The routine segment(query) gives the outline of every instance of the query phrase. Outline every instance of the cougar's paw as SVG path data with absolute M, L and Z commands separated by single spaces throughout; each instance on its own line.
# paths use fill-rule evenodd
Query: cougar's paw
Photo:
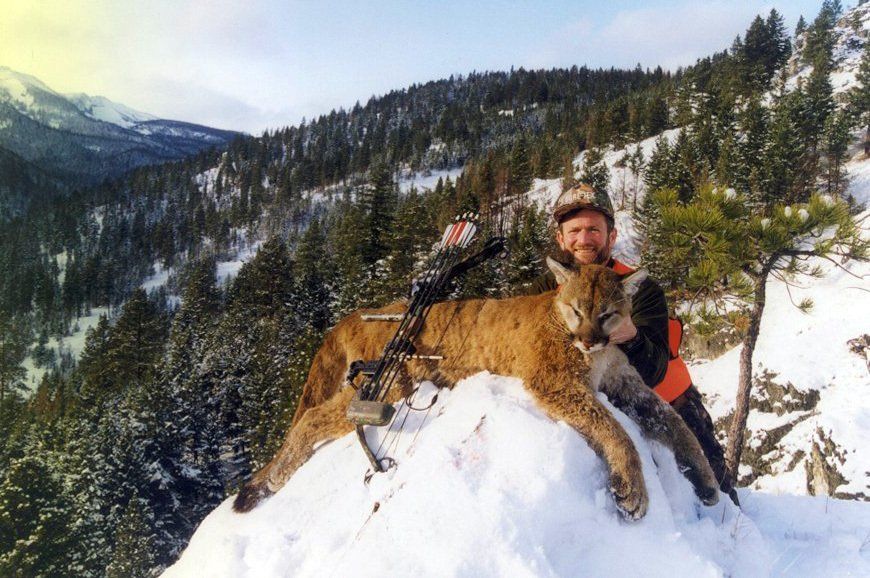
M 648 506 L 648 497 L 645 485 L 642 476 L 639 474 L 630 482 L 622 476 L 618 474 L 611 474 L 611 486 L 610 490 L 614 498 L 617 507 L 624 517 L 634 520 L 639 520 L 646 514 Z
M 688 471 L 684 472 L 689 480 L 692 484 L 697 497 L 707 506 L 715 505 L 719 499 L 719 485 L 709 467 L 708 467 L 699 472 L 693 468 Z
M 251 511 L 259 503 L 264 499 L 272 495 L 273 492 L 269 489 L 265 483 L 247 483 L 241 489 L 235 499 L 232 506 L 233 510 L 239 513 L 245 513 Z
M 718 485 L 713 485 L 712 487 L 708 486 L 697 486 L 695 489 L 697 495 L 704 505 L 708 506 L 712 506 L 718 503 L 719 499 L 719 490 Z

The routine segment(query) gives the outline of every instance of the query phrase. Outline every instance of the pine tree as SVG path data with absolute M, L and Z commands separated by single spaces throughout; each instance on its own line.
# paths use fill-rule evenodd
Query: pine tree
M 642 242 L 640 249 L 641 265 L 654 278 L 661 283 L 666 292 L 675 295 L 676 289 L 684 285 L 686 270 L 678 256 L 663 249 L 666 245 L 666 234 L 663 229 L 662 218 L 662 212 L 663 208 L 679 204 L 679 196 L 675 189 L 664 186 L 648 190 L 636 215 L 638 230 L 641 234 Z
M 319 222 L 316 218 L 309 225 L 302 237 L 296 250 L 294 268 L 294 277 L 296 284 L 294 294 L 298 296 L 295 305 L 295 313 L 301 326 L 310 327 L 316 331 L 323 332 L 331 325 L 332 321 L 329 273 L 334 271 L 330 257 L 326 250 L 327 240 Z
M 713 304 L 720 306 L 735 299 L 748 301 L 750 305 L 742 313 L 749 321 L 743 338 L 736 410 L 729 431 L 727 460 L 730 473 L 736 477 L 742 448 L 752 383 L 753 354 L 765 305 L 765 288 L 770 277 L 790 280 L 801 274 L 821 276 L 824 271 L 809 260 L 813 257 L 834 260 L 839 264 L 845 259 L 866 260 L 870 257 L 870 242 L 861 238 L 861 230 L 851 216 L 847 204 L 814 194 L 806 204 L 794 205 L 774 201 L 762 207 L 754 206 L 734 190 L 705 186 L 690 203 L 675 203 L 665 196 L 653 197 L 660 215 L 661 226 L 654 249 L 682 267 L 686 273 L 680 280 L 681 290 L 693 297 L 689 307 L 706 323 L 722 322 L 723 318 L 707 308 Z M 801 308 L 809 307 L 811 303 L 803 302 Z M 725 317 L 734 322 L 737 315 Z
M 759 91 L 764 87 L 769 77 L 768 73 L 773 71 L 768 71 L 766 61 L 772 52 L 771 39 L 767 25 L 760 16 L 756 16 L 746 33 L 742 48 L 741 58 L 744 66 L 744 72 L 751 87 L 750 91 Z
M 0 311 L 0 405 L 2 405 L 6 397 L 12 393 L 25 391 L 25 385 L 23 381 L 25 371 L 22 365 L 27 354 L 27 346 L 30 336 L 23 319 L 16 319 Z
M 826 189 L 829 194 L 839 197 L 845 192 L 847 183 L 844 166 L 848 158 L 848 148 L 852 140 L 851 135 L 852 122 L 847 112 L 843 111 L 835 111 L 826 121 L 823 145 L 825 156 L 825 173 Z
M 863 144 L 865 158 L 870 156 L 870 42 L 865 44 L 856 79 L 860 84 L 855 85 L 849 94 L 849 107 L 851 112 L 857 119 L 860 125 L 865 127 L 865 132 Z
M 166 326 L 165 321 L 148 298 L 144 290 L 140 288 L 135 290 L 123 308 L 121 314 L 111 332 L 105 363 L 114 383 L 121 387 L 141 386 L 154 377 L 158 359 L 163 352 L 166 336 Z
M 800 15 L 795 30 L 794 35 L 797 40 L 806 30 L 807 25 L 803 15 Z
M 335 284 L 335 295 L 334 310 L 337 317 L 343 316 L 364 305 L 372 305 L 372 300 L 369 293 L 372 273 L 362 256 L 366 232 L 363 224 L 367 217 L 359 206 L 347 203 L 338 205 L 332 214 L 327 229 L 327 250 L 334 265 L 333 277 Z
M 639 180 L 644 173 L 645 163 L 645 159 L 643 151 L 640 144 L 636 144 L 635 151 L 628 157 L 628 166 L 634 177 L 632 191 L 633 191 L 632 200 L 632 212 L 636 214 L 638 207 L 637 202 L 639 190 L 638 189 Z
M 519 136 L 515 141 L 510 154 L 510 168 L 508 186 L 508 191 L 510 195 L 517 195 L 525 193 L 531 185 L 532 181 L 532 172 L 527 140 L 524 134 Z
M 434 213 L 436 209 L 431 206 L 431 200 L 413 190 L 401 201 L 391 238 L 391 250 L 388 259 L 388 270 L 380 293 L 384 301 L 394 300 L 407 295 L 409 284 L 412 278 L 421 273 L 433 246 L 439 235 L 435 222 Z
M 610 173 L 604 160 L 604 155 L 602 150 L 598 148 L 593 148 L 587 150 L 584 156 L 581 171 L 580 181 L 591 186 L 597 191 L 609 192 L 610 178 Z
M 221 475 L 219 453 L 220 437 L 211 436 L 218 412 L 214 409 L 216 402 L 215 376 L 206 361 L 213 347 L 212 339 L 221 310 L 220 296 L 215 286 L 215 262 L 209 258 L 194 263 L 189 274 L 180 309 L 175 316 L 160 379 L 153 389 L 161 395 L 152 399 L 156 403 L 155 412 L 169 416 L 165 420 L 171 425 L 159 435 L 175 440 L 171 455 L 172 462 L 167 459 L 164 463 L 179 486 L 179 501 L 187 512 L 181 516 L 196 521 L 223 498 L 225 478 Z
M 359 192 L 359 201 L 364 217 L 363 227 L 365 232 L 364 244 L 362 248 L 362 257 L 365 264 L 373 273 L 377 262 L 387 254 L 389 232 L 392 227 L 398 196 L 397 188 L 393 180 L 389 166 L 382 161 L 373 166 L 370 172 L 368 185 Z
M 804 42 L 802 58 L 805 64 L 811 65 L 815 68 L 823 68 L 826 74 L 830 68 L 834 43 L 834 37 L 833 30 L 842 10 L 839 0 L 824 0 L 819 13 L 811 25 L 807 28 Z
M 76 537 L 69 532 L 69 527 L 72 523 L 72 508 L 65 490 L 36 447 L 31 447 L 25 456 L 12 461 L 0 484 L 0 576 L 66 576 L 72 564 L 71 553 Z
M 138 496 L 153 511 L 153 523 L 149 525 L 158 564 L 165 565 L 180 552 L 186 539 L 193 531 L 195 522 L 188 516 L 192 497 L 200 498 L 195 485 L 190 485 L 191 472 L 185 466 L 183 425 L 173 422 L 174 397 L 164 381 L 158 380 L 143 387 L 124 390 L 120 400 L 100 417 L 97 435 L 100 441 L 99 453 L 103 455 L 108 475 L 99 480 L 100 492 L 109 508 L 105 523 L 115 529 L 120 527 L 125 506 L 133 496 Z
M 788 61 L 792 52 L 792 48 L 788 33 L 785 27 L 784 18 L 774 9 L 771 10 L 765 22 L 770 40 L 770 52 L 765 62 L 768 82 L 774 75 L 776 70 L 785 65 Z
M 780 95 L 771 110 L 767 142 L 761 158 L 757 187 L 757 192 L 754 196 L 766 203 L 797 198 L 800 188 L 799 175 L 806 151 L 802 141 L 799 124 L 801 120 L 802 108 L 802 94 L 798 91 Z
M 731 175 L 720 176 L 720 181 L 729 183 L 738 191 L 748 195 L 751 191 L 753 197 L 757 196 L 759 189 L 759 183 L 766 167 L 762 164 L 769 140 L 769 114 L 767 108 L 762 105 L 760 96 L 756 94 L 752 96 L 743 108 L 737 113 L 737 129 L 739 137 L 736 143 L 736 158 Z
M 816 180 L 820 175 L 820 148 L 828 119 L 835 107 L 832 94 L 833 92 L 829 77 L 827 66 L 817 62 L 803 91 L 797 91 L 797 94 L 802 96 L 800 122 L 799 127 L 806 152 L 801 163 L 801 188 L 805 194 L 809 194 L 809 190 L 814 186 Z M 805 197 L 799 197 L 798 200 L 805 200 Z
M 63 424 L 64 437 L 68 440 L 64 443 L 62 466 L 64 486 L 71 489 L 71 499 L 73 510 L 73 521 L 67 532 L 76 537 L 73 554 L 74 564 L 70 571 L 76 575 L 91 577 L 102 576 L 111 558 L 115 528 L 108 520 L 113 519 L 112 512 L 115 506 L 105 491 L 115 472 L 106 459 L 105 445 L 99 434 L 99 409 L 92 404 L 80 410 L 79 416 Z
M 109 349 L 111 329 L 108 319 L 105 315 L 101 315 L 96 325 L 89 328 L 86 333 L 85 346 L 80 358 L 78 374 L 81 382 L 80 396 L 86 405 L 90 405 L 97 397 L 110 390 L 113 386 L 113 381 L 106 362 Z
M 671 174 L 672 168 L 672 157 L 671 148 L 667 138 L 661 134 L 657 139 L 651 156 L 644 175 L 644 180 L 648 192 L 650 192 L 670 186 L 673 181 Z
M 700 162 L 698 149 L 690 135 L 688 130 L 684 129 L 679 132 L 673 147 L 672 166 L 670 170 L 671 178 L 669 185 L 676 190 L 681 201 L 688 201 L 693 197 L 700 174 Z
M 561 177 L 561 186 L 563 191 L 573 187 L 576 183 L 576 177 L 575 168 L 572 156 L 567 155 L 563 163 L 563 167 Z
M 107 578 L 150 578 L 157 564 L 156 545 L 150 524 L 153 524 L 153 516 L 148 505 L 139 498 L 138 494 L 134 494 L 130 499 L 120 519 L 120 523 L 117 529 L 114 553 L 111 561 L 105 570 Z
M 549 252 L 552 236 L 548 228 L 548 215 L 533 205 L 523 211 L 508 239 L 509 261 L 505 266 L 506 283 L 516 292 L 521 292 L 529 287 L 532 281 L 544 272 L 543 256 Z
M 207 258 L 194 263 L 189 274 L 182 298 L 182 305 L 173 320 L 167 354 L 167 371 L 171 376 L 190 368 L 197 353 L 201 352 L 206 335 L 215 318 L 220 312 L 220 296 L 215 284 L 216 264 L 213 258 Z
M 295 340 L 301 330 L 294 313 L 294 306 L 297 302 L 296 284 L 292 276 L 293 264 L 285 243 L 274 238 L 263 246 L 253 260 L 243 266 L 231 289 L 226 313 L 219 326 L 207 364 L 214 381 L 209 410 L 212 423 L 222 427 L 213 432 L 216 438 L 208 444 L 209 450 L 220 456 L 222 475 L 228 485 L 238 484 L 244 476 L 271 456 L 288 424 L 300 392 L 296 390 L 288 372 L 288 358 L 294 355 Z

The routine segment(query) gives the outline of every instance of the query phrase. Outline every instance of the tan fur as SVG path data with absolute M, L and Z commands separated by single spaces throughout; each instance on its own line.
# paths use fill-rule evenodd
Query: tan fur
M 618 393 L 638 388 L 649 391 L 618 348 L 607 347 L 600 352 L 618 352 L 602 358 L 606 366 L 596 367 L 596 353 L 583 353 L 574 345 L 579 336 L 604 335 L 594 322 L 583 324 L 579 333 L 569 332 L 559 306 L 581 303 L 589 312 L 602 311 L 621 298 L 620 311 L 630 311 L 630 301 L 623 293 L 619 277 L 607 268 L 588 266 L 581 275 L 571 274 L 562 291 L 500 300 L 476 300 L 435 303 L 415 344 L 419 354 L 438 354 L 446 357 L 441 362 L 413 361 L 406 364 L 408 379 L 390 395 L 398 401 L 413 381 L 426 378 L 448 388 L 462 378 L 484 370 L 520 377 L 539 405 L 552 419 L 565 421 L 583 435 L 609 468 L 611 489 L 619 509 L 635 519 L 644 516 L 648 502 L 639 456 L 625 431 L 606 408 L 595 398 L 594 390 L 614 374 L 620 380 L 615 396 L 627 409 L 636 398 L 649 405 L 649 396 Z M 377 359 L 395 330 L 395 324 L 362 321 L 361 313 L 393 313 L 403 311 L 404 304 L 398 303 L 379 310 L 355 312 L 341 321 L 327 336 L 315 358 L 290 430 L 280 450 L 269 464 L 255 474 L 236 499 L 234 509 L 247 512 L 263 498 L 278 490 L 312 454 L 315 444 L 342 436 L 354 429 L 344 416 L 354 390 L 342 386 L 351 361 Z M 689 461 L 696 468 L 704 458 L 696 440 Z M 678 437 L 695 439 L 684 425 Z M 680 429 L 669 419 L 663 429 Z M 649 420 L 644 430 L 661 428 Z M 716 481 L 706 465 L 713 489 Z M 634 413 L 643 416 L 650 412 L 642 409 Z M 682 423 L 666 403 L 662 405 Z M 667 436 L 655 435 L 666 444 Z

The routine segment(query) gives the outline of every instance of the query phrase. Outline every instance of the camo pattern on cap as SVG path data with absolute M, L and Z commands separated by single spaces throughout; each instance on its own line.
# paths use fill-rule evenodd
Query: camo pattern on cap
M 605 191 L 596 191 L 589 185 L 584 183 L 580 183 L 564 191 L 557 200 L 553 210 L 553 218 L 558 223 L 563 216 L 572 211 L 585 208 L 595 210 L 600 212 L 613 219 L 613 209 L 611 201 L 609 197 Z

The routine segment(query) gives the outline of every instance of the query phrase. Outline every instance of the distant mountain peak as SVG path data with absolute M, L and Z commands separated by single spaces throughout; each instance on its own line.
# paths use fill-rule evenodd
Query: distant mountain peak
M 31 75 L 13 70 L 8 67 L 0 65 L 0 96 L 4 92 L 11 96 L 20 95 L 32 87 L 44 91 L 57 94 L 37 78 Z

